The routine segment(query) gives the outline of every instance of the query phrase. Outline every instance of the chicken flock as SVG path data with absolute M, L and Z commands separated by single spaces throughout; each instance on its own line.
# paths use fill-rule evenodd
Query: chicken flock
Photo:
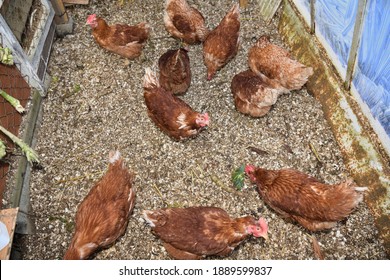
M 205 80 L 211 80 L 238 53 L 240 46 L 240 9 L 238 3 L 233 4 L 217 27 L 212 30 L 207 30 L 206 20 L 199 11 L 191 6 L 184 0 L 166 0 L 163 24 L 169 34 L 183 43 L 181 48 L 167 50 L 156 63 L 160 73 L 146 66 L 143 83 L 144 99 L 148 115 L 157 128 L 175 141 L 189 141 L 207 128 L 210 122 L 209 112 L 196 112 L 178 96 L 186 93 L 191 85 L 191 71 L 188 53 L 191 44 L 203 44 L 203 60 L 206 67 Z M 330 229 L 349 215 L 363 199 L 364 187 L 358 187 L 351 179 L 332 185 L 325 184 L 308 175 L 294 169 L 268 170 L 248 164 L 243 172 L 257 188 L 260 196 L 269 207 L 286 219 L 296 222 L 310 232 Z M 258 219 L 251 216 L 234 218 L 221 208 L 206 206 L 183 208 L 166 208 L 143 211 L 143 218 L 151 228 L 151 232 L 160 239 L 168 254 L 174 259 L 200 259 L 213 255 L 223 257 L 228 255 L 242 242 L 251 236 L 268 239 L 268 224 L 263 216 Z M 132 186 L 135 175 L 127 167 L 119 151 L 111 151 L 109 157 L 109 165 L 105 175 L 94 185 L 77 210 L 73 237 L 63 259 L 87 259 L 93 257 L 94 253 L 111 245 L 124 233 L 136 201 L 136 195 Z M 266 115 L 277 101 L 279 95 L 302 88 L 313 73 L 313 69 L 302 64 L 292 58 L 288 51 L 271 43 L 269 36 L 263 34 L 249 50 L 248 59 L 248 70 L 236 74 L 231 80 L 231 90 L 237 111 L 252 117 L 260 117 Z M 108 25 L 105 20 L 94 14 L 87 17 L 87 24 L 91 26 L 93 37 L 100 46 L 125 58 L 133 59 L 141 55 L 142 50 L 150 35 L 150 25 L 144 22 L 131 26 L 122 24 Z

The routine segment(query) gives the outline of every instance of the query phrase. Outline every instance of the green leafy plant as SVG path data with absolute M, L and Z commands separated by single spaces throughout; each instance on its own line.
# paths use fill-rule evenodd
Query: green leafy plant
M 38 154 L 37 156 L 36 152 L 20 139 L 16 136 L 10 132 L 2 126 L 0 126 L 0 131 L 2 132 L 8 137 L 17 145 L 21 148 L 22 151 L 25 155 L 27 159 L 30 163 L 34 162 L 39 163 Z
M 75 84 L 73 88 L 73 92 L 76 93 L 78 93 L 81 89 L 81 88 L 80 84 Z
M 52 83 L 54 83 L 56 85 L 59 81 L 59 77 L 57 76 L 53 76 L 52 79 Z
M 12 65 L 14 64 L 13 57 L 11 51 L 8 47 L 2 48 L 4 47 L 0 47 L 0 62 L 7 65 Z
M 236 189 L 241 190 L 242 190 L 245 185 L 244 181 L 245 177 L 245 165 L 241 165 L 240 167 L 233 171 L 232 176 L 233 185 Z
M 38 156 L 35 151 L 31 148 L 19 138 L 2 126 L 0 124 L 0 131 L 4 134 L 15 143 L 15 144 L 19 146 L 29 162 L 32 163 L 34 162 L 39 163 Z M 4 91 L 0 89 L 0 95 L 10 103 L 19 113 L 23 113 L 25 110 L 21 104 L 19 100 L 11 96 Z M 10 49 L 6 47 L 7 48 L 0 47 L 0 62 L 7 65 L 13 65 L 14 61 L 13 62 L 13 57 Z M 6 147 L 4 143 L 0 140 L 0 158 L 4 157 L 6 153 Z
M 19 100 L 6 93 L 6 92 L 0 89 L 0 95 L 5 99 L 20 113 L 24 113 L 25 111 L 24 107 L 21 105 Z
M 6 154 L 6 147 L 3 141 L 0 139 L 0 159 L 2 159 Z

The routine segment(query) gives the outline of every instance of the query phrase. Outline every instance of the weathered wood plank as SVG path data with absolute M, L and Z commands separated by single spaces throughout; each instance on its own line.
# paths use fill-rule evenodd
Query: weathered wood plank
M 13 208 L 9 209 L 4 209 L 0 211 L 0 221 L 4 223 L 8 231 L 9 237 L 10 237 L 10 241 L 7 246 L 0 251 L 0 260 L 8 260 L 10 257 L 13 239 L 14 234 L 15 230 L 17 214 L 19 209 L 17 208 Z
M 310 22 L 311 34 L 315 34 L 315 2 L 316 2 L 315 0 L 311 0 L 310 3 L 310 16 L 311 20 Z
M 260 0 L 258 1 L 260 8 L 260 13 L 263 18 L 266 22 L 268 22 L 272 19 L 276 12 L 282 1 L 283 0 Z
M 344 86 L 346 90 L 350 89 L 353 76 L 354 69 L 355 67 L 358 50 L 361 36 L 363 27 L 363 21 L 365 17 L 366 6 L 367 4 L 367 0 L 359 0 L 359 4 L 355 23 L 352 41 L 348 62 L 347 69 Z

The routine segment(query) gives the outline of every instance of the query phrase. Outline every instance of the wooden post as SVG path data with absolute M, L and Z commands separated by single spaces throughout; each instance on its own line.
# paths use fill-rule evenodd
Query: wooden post
M 311 34 L 314 34 L 315 32 L 315 7 L 316 1 L 314 0 L 310 0 L 310 17 L 311 15 L 310 28 Z
M 51 3 L 55 12 L 54 22 L 58 25 L 69 23 L 68 22 L 69 19 L 63 3 L 62 0 L 51 0 Z
M 350 52 L 349 55 L 348 59 L 347 70 L 345 79 L 344 86 L 346 90 L 349 90 L 351 85 L 352 80 L 355 66 L 356 62 L 357 54 L 361 36 L 362 32 L 363 22 L 365 17 L 365 13 L 367 4 L 367 0 L 359 0 L 358 10 L 357 12 L 354 29 Z
M 276 12 L 282 1 L 283 0 L 258 0 L 258 4 L 260 9 L 260 14 L 263 18 L 263 19 L 268 25 L 271 21 Z

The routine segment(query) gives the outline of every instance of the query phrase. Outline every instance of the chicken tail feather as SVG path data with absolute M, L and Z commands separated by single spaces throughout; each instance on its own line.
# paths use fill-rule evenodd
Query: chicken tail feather
M 239 4 L 237 3 L 234 5 L 233 6 L 229 12 L 229 13 L 234 14 L 239 14 L 240 10 L 239 9 Z
M 355 187 L 355 189 L 354 187 L 355 191 L 359 192 L 363 192 L 369 189 L 366 187 Z
M 145 73 L 143 85 L 144 88 L 151 88 L 158 87 L 160 86 L 156 74 L 152 69 L 148 67 L 148 68 L 145 69 Z
M 121 155 L 119 151 L 117 150 L 115 151 L 110 151 L 109 154 L 109 162 L 113 164 L 114 163 L 118 161 L 120 158 L 121 160 Z
M 138 27 L 145 29 L 147 32 L 148 34 L 151 27 L 150 24 L 149 24 L 146 22 L 142 22 L 138 24 Z
M 154 227 L 155 227 L 155 220 L 154 222 L 152 217 L 153 215 L 153 211 L 146 210 L 145 209 L 142 213 L 144 219 L 149 226 Z
M 264 82 L 272 87 L 277 90 L 278 94 L 282 94 L 289 93 L 290 91 L 290 90 L 282 86 L 280 82 L 278 80 L 269 78 L 265 75 L 259 71 L 256 72 L 256 73 Z
M 152 228 L 156 226 L 156 225 L 161 226 L 163 226 L 166 222 L 166 217 L 163 211 L 155 210 L 157 211 L 145 210 L 143 212 L 143 217 L 144 219 Z
M 358 204 L 362 202 L 363 200 L 363 192 L 369 189 L 366 187 L 354 187 L 354 189 L 357 193 L 356 205 L 357 204 Z
M 298 62 L 298 66 L 299 64 L 300 66 L 298 69 L 300 70 L 296 72 L 295 79 L 292 79 L 292 80 L 288 87 L 289 87 L 290 90 L 299 90 L 305 84 L 306 84 L 310 76 L 314 73 L 312 67 L 307 67 L 303 65 Z

